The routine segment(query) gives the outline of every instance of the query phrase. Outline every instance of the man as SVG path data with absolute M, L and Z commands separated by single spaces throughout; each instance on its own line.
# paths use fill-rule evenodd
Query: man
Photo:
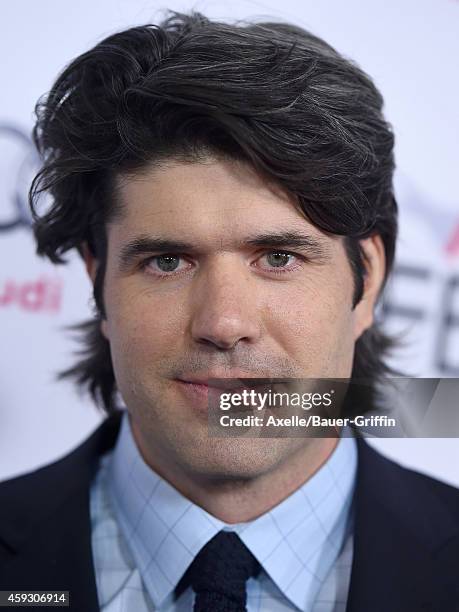
M 392 265 L 396 233 L 396 205 L 392 194 L 393 136 L 382 114 L 382 98 L 367 75 L 321 40 L 296 27 L 283 24 L 230 25 L 208 21 L 201 15 L 173 15 L 159 26 L 137 27 L 110 37 L 69 64 L 39 108 L 34 137 L 45 162 L 31 190 L 38 252 L 61 264 L 66 250 L 78 248 L 93 283 L 98 316 L 84 326 L 86 353 L 69 374 L 88 389 L 110 417 L 84 444 L 58 462 L 0 485 L 0 585 L 3 590 L 69 591 L 71 608 L 82 611 L 209 610 L 287 610 L 367 612 L 458 611 L 459 495 L 455 489 L 390 462 L 357 438 L 212 437 L 207 427 L 207 400 L 214 378 L 361 378 L 374 385 L 390 372 L 383 359 L 390 344 L 374 320 L 373 311 Z M 38 198 L 45 191 L 51 194 L 51 209 L 39 215 Z

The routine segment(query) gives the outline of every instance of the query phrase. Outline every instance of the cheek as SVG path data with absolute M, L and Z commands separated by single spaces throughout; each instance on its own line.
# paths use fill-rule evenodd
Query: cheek
M 151 291 L 133 291 L 127 283 L 125 287 L 121 287 L 107 295 L 107 324 L 112 353 L 117 356 L 118 360 L 122 359 L 127 366 L 131 368 L 131 362 L 148 367 L 153 363 L 153 359 L 165 356 L 180 337 L 185 315 L 183 307 L 175 300 L 166 300 L 162 297 L 155 296 Z
M 352 308 L 352 288 L 335 278 L 333 283 L 329 277 L 328 282 L 314 283 L 305 290 L 304 286 L 289 293 L 288 297 L 279 302 L 272 301 L 267 308 L 271 334 L 286 353 L 302 366 L 315 367 L 318 373 L 328 370 L 334 375 L 347 369 L 352 361 L 354 344 L 353 335 L 354 320 Z

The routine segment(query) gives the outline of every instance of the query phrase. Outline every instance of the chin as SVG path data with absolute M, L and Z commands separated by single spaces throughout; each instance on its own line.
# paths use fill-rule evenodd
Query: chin
M 206 443 L 194 446 L 194 452 L 186 457 L 182 456 L 182 462 L 186 464 L 188 471 L 192 470 L 194 477 L 201 474 L 201 477 L 213 480 L 247 480 L 268 472 L 279 463 L 280 455 L 279 450 L 272 440 L 266 439 L 261 440 L 257 439 L 226 438 L 213 438 L 209 446 L 209 438 Z

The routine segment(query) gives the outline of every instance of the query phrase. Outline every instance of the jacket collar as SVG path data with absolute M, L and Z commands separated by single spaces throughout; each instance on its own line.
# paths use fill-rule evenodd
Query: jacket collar
M 359 612 L 369 610 L 373 612 L 405 612 L 431 610 L 450 611 L 459 599 L 459 583 L 453 573 L 459 554 L 459 525 L 447 505 L 441 501 L 441 484 L 413 471 L 403 468 L 381 455 L 362 439 L 358 439 L 358 468 L 355 501 L 354 554 L 346 612 Z
M 99 456 L 111 449 L 115 444 L 119 430 L 121 410 L 104 421 L 80 446 L 61 459 L 27 474 L 19 476 L 0 484 L 2 497 L 5 501 L 0 504 L 0 539 L 13 551 L 20 548 L 22 543 L 29 537 L 42 522 L 55 513 L 57 509 L 81 488 L 87 488 L 96 470 Z M 27 500 L 23 497 L 27 491 Z
M 98 599 L 91 546 L 90 483 L 97 466 L 99 456 L 111 448 L 115 443 L 119 426 L 119 414 L 108 419 L 79 447 L 61 460 L 35 471 L 0 484 L 0 590 L 26 590 L 69 591 L 71 608 L 88 612 L 99 612 Z

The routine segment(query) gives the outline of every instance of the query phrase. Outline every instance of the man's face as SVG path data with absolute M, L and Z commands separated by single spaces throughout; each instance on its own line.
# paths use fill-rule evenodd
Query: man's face
M 210 159 L 197 163 L 172 162 L 119 180 L 119 194 L 125 215 L 108 225 L 108 248 L 104 295 L 107 318 L 101 327 L 110 344 L 117 385 L 131 415 L 134 432 L 142 452 L 155 465 L 166 465 L 194 477 L 248 478 L 270 471 L 306 446 L 307 439 L 212 438 L 208 436 L 204 382 L 209 378 L 252 377 L 350 377 L 355 341 L 370 320 L 369 311 L 352 308 L 353 278 L 341 238 L 327 235 L 308 222 L 288 197 L 276 191 L 244 164 Z

